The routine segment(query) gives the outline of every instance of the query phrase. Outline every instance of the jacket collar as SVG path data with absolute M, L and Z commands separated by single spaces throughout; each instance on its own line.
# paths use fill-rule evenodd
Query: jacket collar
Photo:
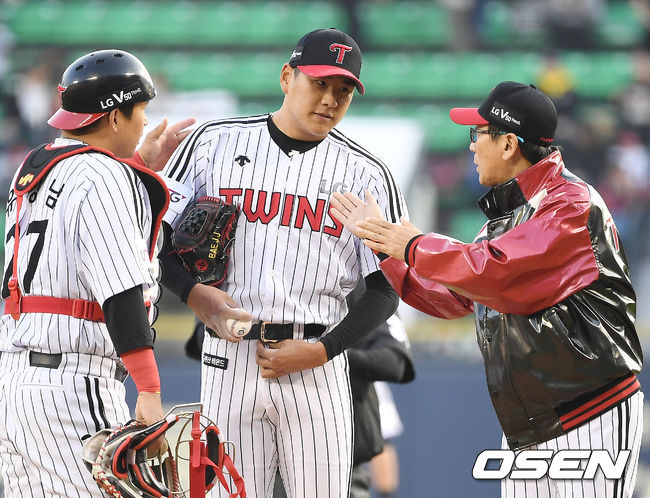
M 560 152 L 556 151 L 547 157 L 528 168 L 515 177 L 490 189 L 487 193 L 480 198 L 477 204 L 489 219 L 493 219 L 505 216 L 524 204 L 549 182 L 553 178 L 560 174 L 565 169 Z

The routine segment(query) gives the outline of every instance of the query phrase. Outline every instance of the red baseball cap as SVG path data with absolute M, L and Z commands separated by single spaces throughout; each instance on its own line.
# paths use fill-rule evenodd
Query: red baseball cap
M 289 65 L 298 69 L 309 76 L 318 78 L 328 76 L 341 75 L 352 79 L 360 94 L 364 94 L 365 90 L 359 78 L 362 64 L 360 50 L 354 39 L 345 33 L 333 28 L 328 29 L 318 29 L 304 35 L 298 42 L 290 57 Z
M 451 120 L 458 124 L 465 125 L 486 125 L 490 123 L 478 113 L 478 108 L 452 108 L 449 113 Z

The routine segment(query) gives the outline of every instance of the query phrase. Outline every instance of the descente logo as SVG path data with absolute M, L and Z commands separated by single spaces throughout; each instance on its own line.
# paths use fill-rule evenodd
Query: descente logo
M 493 106 L 490 112 L 502 120 L 507 122 L 511 122 L 519 126 L 521 125 L 521 120 L 518 120 L 511 116 L 509 112 L 504 109 Z

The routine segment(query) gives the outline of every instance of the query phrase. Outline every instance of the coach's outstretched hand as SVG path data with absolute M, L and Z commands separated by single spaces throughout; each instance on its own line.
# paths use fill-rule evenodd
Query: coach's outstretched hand
M 324 345 L 320 342 L 312 343 L 300 340 L 284 340 L 277 343 L 268 343 L 266 348 L 262 341 L 258 341 L 256 357 L 260 370 L 261 377 L 266 378 L 275 378 L 292 373 L 317 367 L 324 365 L 328 361 L 327 354 Z
M 371 217 L 357 223 L 357 228 L 358 235 L 362 240 L 365 245 L 374 251 L 383 253 L 401 261 L 405 261 L 405 251 L 408 244 L 415 236 L 422 235 L 422 231 L 404 218 L 401 218 L 401 224 L 393 224 L 383 219 Z
M 355 236 L 360 237 L 358 233 L 357 222 L 365 219 L 369 217 L 383 218 L 381 210 L 375 200 L 370 191 L 366 189 L 365 194 L 366 203 L 353 194 L 349 192 L 342 193 L 336 192 L 330 197 L 330 204 L 332 211 L 332 215 L 338 220 Z
M 414 237 L 423 233 L 403 217 L 400 224 L 393 224 L 383 218 L 381 211 L 370 191 L 366 190 L 365 194 L 366 202 L 364 202 L 355 195 L 349 192 L 341 193 L 337 192 L 332 195 L 330 199 L 332 214 L 339 221 L 352 233 L 361 239 L 366 246 L 375 251 L 383 253 L 400 260 L 404 262 L 404 251 L 409 241 Z
M 198 284 L 193 287 L 188 296 L 187 303 L 197 316 L 207 327 L 213 331 L 220 337 L 231 342 L 240 342 L 243 338 L 235 334 L 231 327 L 227 326 L 227 320 L 232 319 L 244 322 L 252 321 L 252 315 L 248 312 L 242 309 L 238 303 L 227 293 L 215 287 L 202 284 Z
M 186 130 L 184 129 L 194 124 L 196 120 L 193 118 L 188 118 L 180 121 L 168 127 L 168 121 L 165 117 L 160 124 L 147 134 L 138 152 L 148 167 L 154 171 L 161 171 L 173 152 L 182 141 L 192 130 Z

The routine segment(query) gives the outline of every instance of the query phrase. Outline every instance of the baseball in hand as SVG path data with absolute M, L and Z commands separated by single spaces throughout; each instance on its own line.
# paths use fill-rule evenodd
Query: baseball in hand
M 238 335 L 236 336 L 242 337 L 246 335 L 250 330 L 252 325 L 252 321 L 241 321 L 230 318 L 232 319 L 227 319 L 226 324 L 233 334 Z

